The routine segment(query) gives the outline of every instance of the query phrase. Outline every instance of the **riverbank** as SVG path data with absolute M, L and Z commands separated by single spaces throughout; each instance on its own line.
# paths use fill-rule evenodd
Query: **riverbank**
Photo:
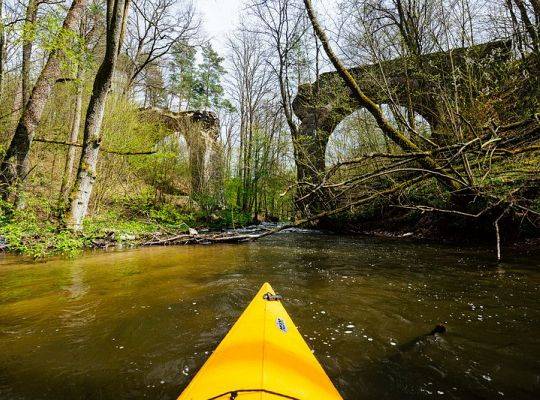
M 8 252 L 38 258 L 61 254 L 66 255 L 74 255 L 85 249 L 104 249 L 112 247 L 120 248 L 157 245 L 219 242 L 239 240 L 234 232 L 220 232 L 226 228 L 242 227 L 252 223 L 251 215 L 232 209 L 226 209 L 210 213 L 206 213 L 200 210 L 183 208 L 170 204 L 143 202 L 138 199 L 132 199 L 121 204 L 111 205 L 103 212 L 97 212 L 86 219 L 81 232 L 73 232 L 62 227 L 62 222 L 58 217 L 58 211 L 41 205 L 30 204 L 24 211 L 5 210 L 0 217 L 0 251 Z
M 296 226 L 295 222 L 267 223 L 251 214 L 230 208 L 209 212 L 168 203 L 162 203 L 136 198 L 113 204 L 108 204 L 105 212 L 96 212 L 86 219 L 82 232 L 76 233 L 63 228 L 57 210 L 30 203 L 25 210 L 4 212 L 0 219 L 0 251 L 40 258 L 56 255 L 74 255 L 86 249 L 130 248 L 148 246 L 225 243 L 235 243 L 253 240 L 284 228 Z M 528 252 L 540 249 L 540 229 L 529 221 L 521 221 L 509 214 L 500 219 L 498 236 L 493 221 L 493 215 L 483 215 L 476 218 L 439 212 L 435 209 L 423 210 L 397 207 L 379 202 L 354 213 L 345 213 L 312 221 L 305 226 L 337 234 L 392 238 L 400 240 L 458 245 L 478 245 L 496 248 L 497 244 L 503 249 L 521 249 Z
M 225 225 L 227 218 L 217 218 L 211 222 L 189 218 L 189 224 L 184 220 L 167 221 L 152 219 L 123 220 L 114 214 L 102 215 L 87 219 L 83 232 L 77 233 L 58 228 L 55 222 L 38 220 L 30 213 L 23 218 L 19 217 L 0 225 L 0 251 L 27 256 L 37 259 L 58 255 L 74 256 L 85 250 L 99 249 L 103 250 L 158 246 L 183 245 L 203 245 L 223 243 L 242 243 L 254 240 L 293 224 L 277 223 L 260 223 L 253 224 L 253 220 L 244 216 L 242 221 L 235 220 L 231 225 Z M 305 231 L 333 233 L 337 238 L 341 235 L 380 238 L 406 242 L 460 245 L 476 245 L 491 247 L 495 253 L 495 235 L 484 237 L 475 236 L 476 240 L 471 240 L 469 235 L 458 236 L 441 233 L 440 226 L 412 219 L 397 219 L 358 222 L 348 221 L 337 225 L 335 221 L 325 220 Z M 508 251 L 532 254 L 540 249 L 540 237 L 520 237 L 510 241 L 505 238 L 502 243 L 503 253 Z

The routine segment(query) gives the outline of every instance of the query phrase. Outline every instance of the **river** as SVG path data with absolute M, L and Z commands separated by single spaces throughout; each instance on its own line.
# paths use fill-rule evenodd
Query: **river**
M 175 399 L 219 342 L 264 281 L 270 282 L 276 291 L 284 296 L 284 305 L 345 399 L 410 399 L 433 398 L 462 399 L 539 399 L 540 389 L 540 271 L 538 254 L 507 254 L 505 262 L 495 263 L 492 249 L 461 248 L 404 241 L 307 233 L 281 233 L 250 244 L 143 248 L 131 250 L 86 253 L 73 259 L 56 258 L 40 262 L 25 262 L 17 256 L 4 256 L 0 261 L 0 399 Z M 421 337 L 439 323 L 445 323 L 448 332 L 438 337 Z

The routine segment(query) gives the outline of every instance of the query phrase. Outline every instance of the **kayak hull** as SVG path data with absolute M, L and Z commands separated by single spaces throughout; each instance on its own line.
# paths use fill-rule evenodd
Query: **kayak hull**
M 257 399 L 342 399 L 332 383 L 300 334 L 279 300 L 265 300 L 265 294 L 276 295 L 270 285 L 265 283 L 232 328 L 180 396 L 179 400 L 225 399 L 236 398 L 240 400 Z

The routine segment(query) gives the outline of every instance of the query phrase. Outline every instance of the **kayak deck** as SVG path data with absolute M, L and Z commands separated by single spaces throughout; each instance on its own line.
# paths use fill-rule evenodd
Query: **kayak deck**
M 243 400 L 268 399 L 342 399 L 323 369 L 314 356 L 279 300 L 265 299 L 265 294 L 276 295 L 270 285 L 265 283 L 223 340 L 196 375 L 178 399 L 182 400 L 237 399 Z

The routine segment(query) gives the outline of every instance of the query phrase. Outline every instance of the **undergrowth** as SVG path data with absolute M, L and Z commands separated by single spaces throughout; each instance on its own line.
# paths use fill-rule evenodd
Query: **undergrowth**
M 59 254 L 73 256 L 87 249 L 95 247 L 95 243 L 104 240 L 116 244 L 136 244 L 137 239 L 157 233 L 174 234 L 188 232 L 190 228 L 206 228 L 217 229 L 241 227 L 252 223 L 252 216 L 248 213 L 230 209 L 220 210 L 208 214 L 200 210 L 190 210 L 176 205 L 160 202 L 149 196 L 139 196 L 129 198 L 119 199 L 106 207 L 106 211 L 94 214 L 85 219 L 82 233 L 78 233 L 62 228 L 62 223 L 56 217 L 57 211 L 47 203 L 30 198 L 26 207 L 23 211 L 14 210 L 10 203 L 4 202 L 0 203 L 0 250 L 38 258 Z

